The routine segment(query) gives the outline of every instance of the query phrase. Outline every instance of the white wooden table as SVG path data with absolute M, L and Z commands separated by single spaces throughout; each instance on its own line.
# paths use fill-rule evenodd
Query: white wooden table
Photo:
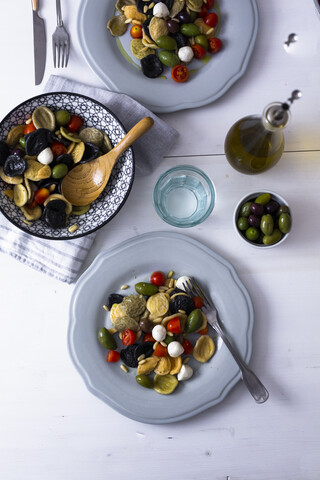
M 174 230 L 157 216 L 152 205 L 152 191 L 156 180 L 167 168 L 184 163 L 197 165 L 211 177 L 217 189 L 217 202 L 213 213 L 202 225 L 182 232 L 202 242 L 230 261 L 249 291 L 254 304 L 255 320 L 251 365 L 269 389 L 271 398 L 263 405 L 256 405 L 240 381 L 222 403 L 189 420 L 174 424 L 159 426 L 141 424 L 123 417 L 88 392 L 71 362 L 67 350 L 68 305 L 74 286 L 63 284 L 1 254 L 0 417 L 0 478 L 4 480 L 83 480 L 160 478 L 232 480 L 318 480 L 320 476 L 320 406 L 319 305 L 320 263 L 319 257 L 320 179 L 320 19 L 311 0 L 257 0 L 260 16 L 259 34 L 249 66 L 244 76 L 218 101 L 202 108 L 160 115 L 181 133 L 178 142 L 152 175 L 135 180 L 128 202 L 112 222 L 100 231 L 82 270 L 88 267 L 99 252 L 135 235 L 149 231 Z M 76 33 L 77 12 L 80 0 L 63 0 L 63 17 L 72 39 L 70 63 L 66 70 L 54 70 L 50 42 L 48 42 L 47 65 L 43 84 L 35 88 L 33 81 L 31 2 L 17 0 L 13 2 L 1 2 L 1 73 L 0 118 L 23 100 L 40 93 L 50 74 L 55 73 L 96 86 L 103 86 L 82 57 Z M 228 165 L 223 152 L 224 138 L 229 127 L 242 116 L 261 112 L 265 105 L 274 100 L 285 100 L 296 87 L 302 90 L 303 98 L 293 106 L 291 123 L 286 130 L 286 144 L 284 156 L 272 170 L 257 176 L 240 175 Z M 236 236 L 232 224 L 232 213 L 239 199 L 249 191 L 269 189 L 279 193 L 287 199 L 293 212 L 294 227 L 288 240 L 279 247 L 261 252 L 246 245 Z M 50 37 L 55 27 L 55 2 L 42 1 L 41 9 Z M 288 54 L 283 47 L 284 42 L 293 31 L 300 38 Z

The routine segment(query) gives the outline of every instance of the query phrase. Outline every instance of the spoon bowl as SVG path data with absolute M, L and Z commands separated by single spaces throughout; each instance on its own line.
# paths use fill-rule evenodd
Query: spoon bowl
M 106 186 L 111 174 L 113 168 L 119 156 L 139 138 L 151 128 L 154 122 L 151 117 L 145 117 L 136 124 L 111 151 L 87 163 L 81 164 L 73 168 L 64 178 L 61 185 L 62 194 L 72 205 L 79 206 L 88 205 L 97 199 Z

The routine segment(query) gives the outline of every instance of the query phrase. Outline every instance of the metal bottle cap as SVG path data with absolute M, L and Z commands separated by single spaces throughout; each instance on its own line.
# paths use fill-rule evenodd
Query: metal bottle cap
M 290 118 L 289 111 L 290 107 L 295 100 L 301 98 L 302 94 L 300 90 L 294 90 L 291 95 L 287 102 L 282 103 L 280 102 L 275 102 L 267 106 L 264 112 L 264 116 L 266 124 L 266 127 L 270 126 L 272 128 L 284 128 L 287 124 Z

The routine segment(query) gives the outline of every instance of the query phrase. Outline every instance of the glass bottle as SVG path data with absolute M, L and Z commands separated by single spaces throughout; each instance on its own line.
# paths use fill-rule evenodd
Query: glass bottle
M 296 89 L 286 103 L 275 102 L 267 106 L 264 110 L 262 116 L 257 115 L 253 115 L 242 118 L 232 126 L 227 134 L 224 145 L 226 158 L 233 167 L 240 172 L 246 174 L 255 174 L 263 172 L 269 169 L 275 165 L 281 157 L 284 149 L 284 139 L 283 130 L 286 126 L 290 118 L 289 111 L 291 105 L 293 101 L 301 97 L 301 92 Z

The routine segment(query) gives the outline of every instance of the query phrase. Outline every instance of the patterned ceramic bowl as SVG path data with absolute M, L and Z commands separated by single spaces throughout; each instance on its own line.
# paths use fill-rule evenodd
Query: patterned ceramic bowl
M 131 189 L 134 177 L 134 156 L 132 148 L 128 148 L 119 158 L 113 170 L 105 190 L 93 204 L 88 212 L 80 216 L 70 215 L 68 227 L 56 229 L 50 227 L 40 219 L 33 222 L 27 222 L 21 210 L 4 192 L 9 186 L 0 178 L 0 211 L 13 224 L 25 232 L 37 237 L 54 240 L 65 240 L 77 238 L 92 233 L 110 221 L 119 211 L 127 199 Z M 79 115 L 83 119 L 85 127 L 93 127 L 105 131 L 114 147 L 123 138 L 126 132 L 122 124 L 113 113 L 100 103 L 88 97 L 73 93 L 59 92 L 39 95 L 24 102 L 7 114 L 0 124 L 0 140 L 5 140 L 10 129 L 14 126 L 25 122 L 36 108 L 43 105 L 53 110 L 66 110 L 71 114 Z M 67 229 L 74 223 L 79 227 L 73 234 Z

